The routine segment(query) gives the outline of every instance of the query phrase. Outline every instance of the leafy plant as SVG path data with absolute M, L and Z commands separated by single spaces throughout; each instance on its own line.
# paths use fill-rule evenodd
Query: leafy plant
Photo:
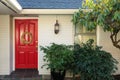
M 82 9 L 81 9 L 77 12 L 74 13 L 73 18 L 73 23 L 76 24 L 80 23 L 81 24 L 85 27 L 86 27 L 87 30 L 91 31 L 95 29 L 96 29 L 97 26 L 102 27 L 104 31 L 109 31 L 111 33 L 110 38 L 113 44 L 113 46 L 114 46 L 119 49 L 120 49 L 120 38 L 118 37 L 118 33 L 120 33 L 120 0 L 83 0 L 84 2 L 83 1 L 83 5 Z
M 67 70 L 68 70 L 70 66 L 69 67 L 69 63 L 70 65 L 73 60 L 73 53 L 72 46 L 70 45 L 58 44 L 52 43 L 52 45 L 51 46 L 47 46 L 45 47 L 41 46 L 41 50 L 45 53 L 44 60 L 45 61 L 48 63 L 42 66 L 48 66 L 48 70 L 49 69 L 57 71 L 62 70 L 60 71 Z
M 112 73 L 116 71 L 117 67 L 116 65 L 118 62 L 114 59 L 110 53 L 105 51 L 100 48 L 102 47 L 97 46 L 93 46 L 93 42 L 95 42 L 91 39 L 89 40 L 85 43 L 83 43 L 80 45 L 75 45 L 74 54 L 75 55 L 74 60 L 76 61 L 74 61 L 76 64 L 76 70 L 73 70 L 80 74 L 80 78 L 82 78 L 79 80 L 113 80 Z

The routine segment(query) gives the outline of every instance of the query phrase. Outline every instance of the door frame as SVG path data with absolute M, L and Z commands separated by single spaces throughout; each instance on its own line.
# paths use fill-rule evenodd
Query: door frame
M 38 27 L 39 27 L 39 18 L 38 17 L 15 17 L 13 18 L 13 23 L 12 24 L 13 24 L 13 71 L 15 71 L 15 19 L 37 19 L 38 20 Z M 38 69 L 39 68 L 39 61 L 38 61 L 38 67 L 37 70 L 39 71 Z M 38 60 L 39 60 L 39 54 L 38 54 Z M 38 49 L 38 50 L 40 50 Z M 39 39 L 39 38 L 38 38 Z M 39 52 L 39 51 L 38 52 Z

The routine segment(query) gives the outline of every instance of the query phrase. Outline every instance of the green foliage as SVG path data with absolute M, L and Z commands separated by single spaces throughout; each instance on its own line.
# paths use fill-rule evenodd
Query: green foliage
M 113 76 L 112 78 L 111 74 L 116 71 L 117 67 L 116 65 L 118 62 L 114 59 L 110 53 L 105 51 L 100 48 L 102 47 L 97 46 L 93 46 L 93 40 L 90 40 L 85 43 L 83 43 L 80 45 L 75 45 L 73 51 L 73 47 L 70 45 L 57 44 L 53 43 L 49 46 L 44 47 L 42 46 L 40 47 L 43 52 L 45 53 L 44 57 L 44 61 L 48 62 L 42 67 L 47 66 L 48 68 L 49 69 L 57 71 L 71 70 L 74 74 L 80 74 L 80 76 L 81 80 L 113 80 Z
M 96 5 L 94 5 L 94 1 L 92 0 L 84 0 L 83 5 L 82 3 L 83 8 L 92 8 Z
M 97 26 L 102 27 L 104 31 L 108 31 L 111 32 L 111 39 L 113 43 L 113 44 L 115 47 L 120 49 L 120 39 L 119 39 L 116 37 L 120 30 L 120 0 L 86 0 L 83 2 L 83 6 L 82 9 L 78 10 L 80 11 L 74 13 L 73 18 L 73 23 L 75 24 L 79 24 L 77 23 L 81 24 L 86 27 L 87 30 L 91 31 L 95 29 L 96 29 Z
M 75 45 L 74 54 L 74 61 L 75 59 L 74 63 L 76 64 L 75 69 L 77 70 L 73 70 L 80 74 L 80 78 L 82 78 L 79 80 L 113 80 L 113 76 L 112 78 L 111 74 L 116 71 L 117 67 L 117 65 L 116 67 L 117 62 L 112 56 L 110 53 L 105 51 L 100 48 L 102 47 L 97 46 L 93 46 L 93 43 L 94 41 L 90 39 L 91 40 L 89 40 L 85 43 L 80 44 L 82 45 Z
M 43 46 L 40 47 L 43 52 L 45 53 L 44 60 L 45 61 L 48 63 L 42 66 L 48 66 L 48 70 L 49 69 L 57 71 L 62 70 L 63 71 L 64 70 L 68 70 L 70 66 L 69 66 L 73 60 L 73 53 L 72 46 L 70 45 L 58 44 L 52 43 L 52 45 L 51 46 L 41 47 Z

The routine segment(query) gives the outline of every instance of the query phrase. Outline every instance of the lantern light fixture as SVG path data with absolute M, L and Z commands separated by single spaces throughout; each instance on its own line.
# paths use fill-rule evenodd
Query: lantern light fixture
M 56 35 L 57 33 L 58 35 L 60 26 L 57 19 L 56 22 L 54 26 L 54 31 Z

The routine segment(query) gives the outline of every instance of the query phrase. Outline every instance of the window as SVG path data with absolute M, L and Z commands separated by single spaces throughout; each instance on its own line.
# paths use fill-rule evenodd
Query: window
M 96 44 L 96 30 L 92 31 L 87 31 L 85 28 L 85 27 L 78 25 L 76 25 L 75 30 L 75 42 L 76 44 L 80 44 L 82 41 L 84 43 L 90 39 L 93 39 L 94 40 L 94 44 Z

